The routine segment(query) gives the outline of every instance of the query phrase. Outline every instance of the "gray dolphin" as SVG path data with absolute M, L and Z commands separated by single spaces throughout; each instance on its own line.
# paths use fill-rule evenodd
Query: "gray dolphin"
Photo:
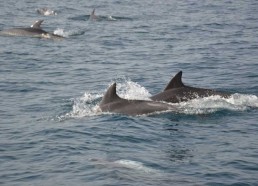
M 42 29 L 41 28 L 41 23 L 45 20 L 37 20 L 34 24 L 29 27 L 25 28 L 13 28 L 5 30 L 0 31 L 0 35 L 11 36 L 26 36 L 42 38 L 58 39 L 63 38 L 62 36 L 47 32 Z
M 99 106 L 102 112 L 109 112 L 122 114 L 134 116 L 136 115 L 149 114 L 157 112 L 166 111 L 176 111 L 177 109 L 171 105 L 169 104 L 160 102 L 143 100 L 129 100 L 121 98 L 117 95 L 116 90 L 116 83 L 115 83 L 110 86 L 102 99 Z
M 150 98 L 155 101 L 164 101 L 174 103 L 178 103 L 184 101 L 186 101 L 197 98 L 201 98 L 216 95 L 218 95 L 224 98 L 228 98 L 231 94 L 229 93 L 225 93 L 209 89 L 199 88 L 192 87 L 184 85 L 182 81 L 182 71 L 181 71 L 176 74 L 168 84 L 164 90 L 164 91 L 155 95 L 151 97 Z
M 94 8 L 89 17 L 89 20 L 94 21 L 115 21 L 117 20 L 113 17 L 109 15 L 110 16 L 97 16 L 95 13 L 95 8 Z

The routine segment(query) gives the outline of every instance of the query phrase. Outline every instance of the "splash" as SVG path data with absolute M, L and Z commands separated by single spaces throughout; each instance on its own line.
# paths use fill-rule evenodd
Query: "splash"
M 129 99 L 134 100 L 134 99 L 143 100 L 150 100 L 150 98 L 148 98 L 152 95 L 146 89 L 137 83 L 133 82 L 129 80 L 124 83 L 118 83 L 117 86 L 117 94 L 121 97 L 125 99 Z
M 96 104 L 96 100 L 97 100 L 103 96 L 102 94 L 94 93 L 87 93 L 87 92 L 81 97 L 73 99 L 73 102 L 72 111 L 66 114 L 60 117 L 64 119 L 69 118 L 81 118 L 87 116 L 93 116 L 98 115 L 102 112 L 99 109 L 98 105 Z
M 57 15 L 57 12 L 46 7 L 42 8 L 36 9 L 37 13 L 43 15 L 48 16 L 53 15 Z
M 67 38 L 71 36 L 82 35 L 86 32 L 82 31 L 76 30 L 67 31 L 64 31 L 63 29 L 58 28 L 52 32 L 56 35 L 57 35 Z
M 223 98 L 219 96 L 212 96 L 203 98 L 199 98 L 195 99 L 185 102 L 183 102 L 176 104 L 181 110 L 183 114 L 207 114 L 212 113 L 223 110 L 238 111 L 243 111 L 247 110 L 251 108 L 258 108 L 258 97 L 254 95 L 238 94 L 234 94 L 227 98 Z
M 55 32 L 52 32 L 56 35 L 58 35 L 64 37 L 68 37 L 69 36 L 67 32 L 64 32 L 64 30 L 59 28 L 53 31 Z
M 251 95 L 237 94 L 238 93 L 234 94 L 228 99 L 228 102 L 233 103 L 231 104 L 242 106 L 240 105 L 248 107 L 258 108 L 258 97 L 254 95 Z
M 112 21 L 116 21 L 118 19 L 115 19 L 115 18 L 111 16 L 107 16 L 107 20 Z

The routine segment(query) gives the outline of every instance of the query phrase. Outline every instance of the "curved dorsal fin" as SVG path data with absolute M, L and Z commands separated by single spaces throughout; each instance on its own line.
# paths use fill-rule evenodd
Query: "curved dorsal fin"
M 183 87 L 185 86 L 182 82 L 182 71 L 181 71 L 177 73 L 168 84 L 164 90 L 164 91 L 175 88 Z
M 37 20 L 33 25 L 32 23 L 31 28 L 37 28 L 37 29 L 41 28 L 41 25 L 44 20 Z
M 113 102 L 118 99 L 122 99 L 117 95 L 116 90 L 116 83 L 113 83 L 108 89 L 102 99 L 102 100 L 100 104 L 103 105 L 101 104 L 106 104 L 112 102 Z

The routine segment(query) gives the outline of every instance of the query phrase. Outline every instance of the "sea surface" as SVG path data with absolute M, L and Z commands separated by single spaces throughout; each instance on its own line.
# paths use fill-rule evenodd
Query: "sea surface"
M 258 185 L 258 20 L 258 0 L 203 0 L 197 1 L 179 0 L 100 0 L 90 1 L 86 0 L 58 1 L 9 0 L 0 2 L 0 30 L 16 27 L 29 27 L 35 20 L 43 19 L 42 29 L 63 36 L 63 40 L 56 40 L 25 37 L 0 37 L 0 185 L 15 186 L 51 186 L 55 185 L 74 186 L 112 186 L 131 185 L 135 186 L 208 185 Z M 98 106 L 104 93 L 113 82 L 117 82 L 118 95 L 124 98 L 149 100 L 150 96 L 161 92 L 174 75 L 181 70 L 183 71 L 183 81 L 186 85 L 218 90 L 233 93 L 229 99 L 213 96 L 184 102 L 174 105 L 182 108 L 180 112 L 157 113 L 152 115 L 130 116 L 100 112 Z M 39 15 L 36 10 L 46 7 L 58 12 L 52 16 Z M 93 8 L 99 19 L 89 20 Z

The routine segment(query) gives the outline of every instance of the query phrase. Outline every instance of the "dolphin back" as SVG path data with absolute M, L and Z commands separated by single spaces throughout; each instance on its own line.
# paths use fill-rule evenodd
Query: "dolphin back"
M 28 36 L 37 37 L 41 37 L 42 34 L 44 34 L 48 33 L 40 29 L 28 28 L 11 28 L 13 29 L 2 30 L 0 33 L 1 35 L 18 36 Z
M 7 36 L 27 36 L 40 38 L 55 39 L 61 39 L 65 37 L 58 35 L 57 35 L 53 33 L 48 33 L 50 32 L 44 31 L 41 27 L 41 25 L 44 20 L 37 20 L 36 22 L 29 27 L 21 28 L 12 28 L 0 31 L 0 35 Z

